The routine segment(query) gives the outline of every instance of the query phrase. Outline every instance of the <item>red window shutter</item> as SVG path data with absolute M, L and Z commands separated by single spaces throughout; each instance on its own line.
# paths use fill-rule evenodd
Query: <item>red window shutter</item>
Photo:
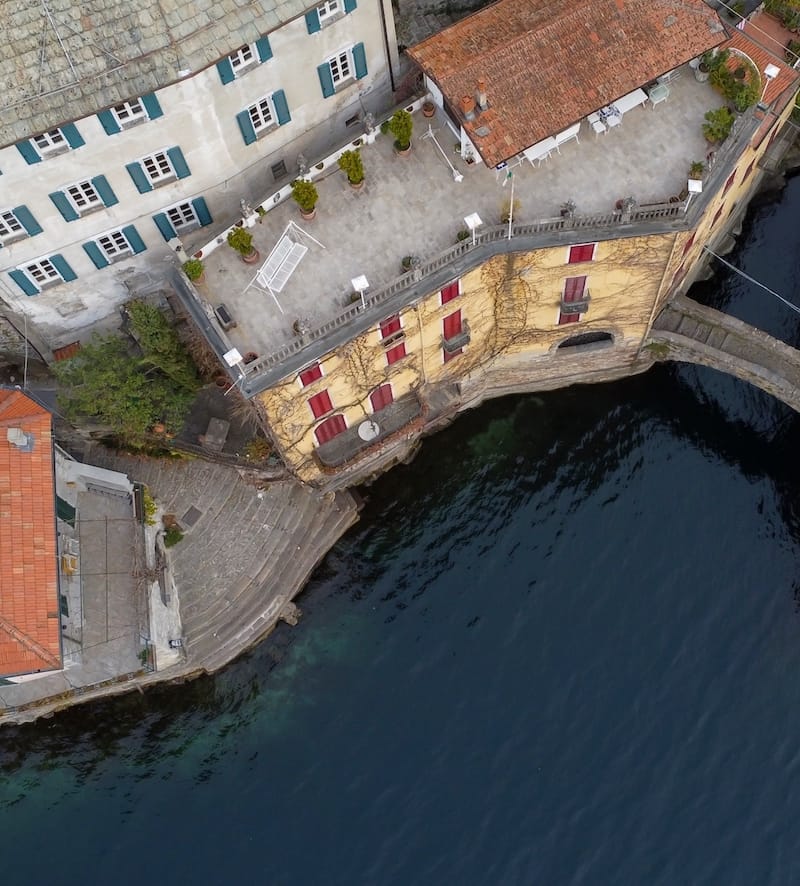
M 686 243 L 683 248 L 683 255 L 686 255 L 693 245 L 696 237 L 696 233 L 695 231 Z
M 685 274 L 685 267 L 683 262 L 673 275 L 672 281 L 672 285 L 674 285 L 682 280 L 682 279 Z
M 328 391 L 325 390 L 308 399 L 308 403 L 315 418 L 319 418 L 332 410 L 332 402 Z
M 299 374 L 299 378 L 301 383 L 304 387 L 309 385 L 318 379 L 322 377 L 322 371 L 319 363 L 315 363 Z
M 575 323 L 579 321 L 580 315 L 576 313 L 574 314 L 566 314 L 560 313 L 558 323 L 558 325 L 564 325 L 572 323 Z
M 718 209 L 713 218 L 710 227 L 714 226 L 720 218 L 724 212 L 725 206 L 723 205 Z
M 443 319 L 443 337 L 447 340 L 453 338 L 462 332 L 461 309 Z
M 749 165 L 745 171 L 744 175 L 743 176 L 742 181 L 746 180 L 750 175 L 752 173 L 755 162 L 756 161 L 752 161 Z
M 393 401 L 392 385 L 387 383 L 374 390 L 370 395 L 370 399 L 373 412 L 377 412 L 390 405 Z
M 391 365 L 406 356 L 406 350 L 405 343 L 401 343 L 386 351 L 387 365 Z
M 455 281 L 441 290 L 441 304 L 443 305 L 459 296 L 459 281 Z
M 589 261 L 593 259 L 595 244 L 591 244 L 580 245 L 570 247 L 568 263 L 577 263 Z
M 346 430 L 346 423 L 344 417 L 340 414 L 336 414 L 324 420 L 315 430 L 315 435 L 319 445 L 326 443 Z
M 723 195 L 727 193 L 733 185 L 735 180 L 736 170 L 733 171 L 726 181 L 723 192 Z
M 459 348 L 456 352 L 449 353 L 443 349 L 444 363 L 450 362 L 449 361 L 463 353 L 463 348 Z
M 579 276 L 566 278 L 563 297 L 564 301 L 568 303 L 582 300 L 584 296 L 587 276 Z
M 400 316 L 397 314 L 380 323 L 381 338 L 384 339 L 401 330 Z

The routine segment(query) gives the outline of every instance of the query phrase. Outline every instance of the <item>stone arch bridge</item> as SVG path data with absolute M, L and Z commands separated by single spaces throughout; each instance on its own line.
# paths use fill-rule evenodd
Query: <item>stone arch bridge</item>
M 725 372 L 756 386 L 784 402 L 796 411 L 800 412 L 800 351 L 745 323 L 724 313 L 702 305 L 684 296 L 677 296 L 667 303 L 656 318 L 647 340 L 652 355 L 659 360 L 675 360 L 700 364 Z

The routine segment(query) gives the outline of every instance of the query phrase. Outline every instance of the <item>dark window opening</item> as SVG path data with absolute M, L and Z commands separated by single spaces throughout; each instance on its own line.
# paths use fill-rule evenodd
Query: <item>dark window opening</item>
M 277 181 L 287 175 L 287 170 L 284 159 L 277 163 L 271 166 L 271 173 L 274 181 Z
M 589 332 L 570 337 L 559 344 L 557 349 L 559 350 L 593 344 L 604 343 L 613 343 L 613 334 L 606 332 Z
M 350 117 L 345 120 L 345 127 L 350 127 L 359 123 L 359 115 L 356 114 Z

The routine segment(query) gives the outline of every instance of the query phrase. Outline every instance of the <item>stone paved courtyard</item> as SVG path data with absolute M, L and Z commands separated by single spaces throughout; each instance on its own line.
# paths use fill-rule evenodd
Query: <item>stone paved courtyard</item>
M 367 183 L 361 191 L 353 191 L 338 168 L 317 181 L 320 196 L 315 221 L 303 223 L 291 199 L 273 208 L 252 230 L 263 263 L 290 221 L 298 223 L 325 248 L 306 240 L 309 250 L 278 298 L 283 314 L 269 294 L 246 288 L 259 266 L 246 265 L 224 244 L 206 258 L 206 282 L 199 287 L 202 296 L 215 306 L 223 301 L 238 324 L 227 335 L 241 353 L 268 355 L 294 338 L 293 323 L 303 318 L 313 329 L 339 315 L 349 304 L 352 278 L 365 274 L 373 291 L 401 275 L 401 258 L 407 254 L 429 259 L 453 244 L 467 214 L 478 212 L 485 225 L 497 225 L 511 189 L 504 172 L 464 163 L 455 151 L 456 137 L 441 113 L 430 122 L 416 113 L 412 155 L 402 158 L 394 154 L 390 137 L 382 136 L 362 150 Z M 704 159 L 708 149 L 701 132 L 704 112 L 720 104 L 720 97 L 706 84 L 698 83 L 686 66 L 670 85 L 670 99 L 652 108 L 649 104 L 626 113 L 622 125 L 598 137 L 583 122 L 578 141 L 568 142 L 544 164 L 535 168 L 526 161 L 513 169 L 514 196 L 519 205 L 514 220 L 523 223 L 558 216 L 563 202 L 574 199 L 579 214 L 611 212 L 617 200 L 632 194 L 640 204 L 666 202 L 685 188 L 690 161 Z M 448 160 L 464 175 L 457 184 L 443 155 L 425 134 L 429 123 Z

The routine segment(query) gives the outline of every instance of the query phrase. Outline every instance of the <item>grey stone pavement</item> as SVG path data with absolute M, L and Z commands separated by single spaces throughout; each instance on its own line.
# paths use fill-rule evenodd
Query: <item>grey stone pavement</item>
M 305 318 L 313 329 L 335 318 L 349 306 L 352 279 L 363 273 L 374 291 L 399 277 L 401 257 L 411 254 L 430 259 L 453 244 L 467 214 L 478 212 L 485 225 L 498 225 L 504 200 L 510 198 L 510 185 L 503 186 L 504 174 L 478 164 L 466 165 L 454 151 L 456 138 L 441 114 L 429 121 L 416 113 L 412 155 L 402 158 L 394 155 L 391 136 L 379 136 L 375 143 L 362 148 L 367 183 L 361 191 L 353 191 L 338 168 L 316 182 L 320 193 L 316 220 L 304 224 L 293 201 L 278 205 L 251 229 L 263 263 L 291 220 L 324 245 L 324 249 L 306 240 L 310 248 L 279 296 L 283 315 L 270 296 L 255 289 L 244 291 L 259 266 L 246 265 L 224 244 L 206 258 L 206 282 L 197 288 L 212 305 L 224 302 L 239 324 L 227 334 L 238 350 L 266 356 L 294 339 L 293 321 Z M 612 211 L 617 200 L 632 194 L 640 204 L 666 202 L 685 188 L 690 162 L 705 159 L 708 149 L 701 131 L 704 113 L 722 102 L 709 85 L 697 83 L 687 65 L 670 85 L 670 98 L 656 106 L 637 107 L 624 115 L 622 125 L 597 138 L 584 121 L 578 142 L 568 142 L 543 165 L 535 168 L 526 161 L 513 169 L 514 196 L 520 205 L 514 219 L 522 223 L 557 217 L 564 201 L 575 199 L 579 215 Z M 423 138 L 429 122 L 449 161 L 465 176 L 456 183 L 444 157 L 430 139 Z
M 76 534 L 79 541 L 79 571 L 73 583 L 79 588 L 82 631 L 68 629 L 77 640 L 64 640 L 64 671 L 18 683 L 0 685 L 0 716 L 4 707 L 20 705 L 45 697 L 86 687 L 140 670 L 140 621 L 144 617 L 142 597 L 134 576 L 137 559 L 137 528 L 131 504 L 121 499 L 90 492 L 79 494 L 76 527 Z

